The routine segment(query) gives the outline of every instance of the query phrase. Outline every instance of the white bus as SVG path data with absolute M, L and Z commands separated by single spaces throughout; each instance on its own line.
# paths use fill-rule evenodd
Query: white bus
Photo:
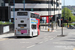
M 40 17 L 38 13 L 27 11 L 17 11 L 15 14 L 15 35 L 16 37 L 25 36 L 31 36 L 29 37 L 38 36 L 40 33 L 39 27 L 40 23 L 40 18 L 38 17 Z

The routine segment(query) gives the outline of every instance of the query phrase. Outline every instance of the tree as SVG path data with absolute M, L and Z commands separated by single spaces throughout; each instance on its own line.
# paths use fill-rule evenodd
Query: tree
M 65 17 L 63 18 L 69 20 L 69 17 L 71 17 L 71 19 L 73 19 L 74 16 L 73 15 L 71 12 L 73 12 L 68 8 L 66 7 L 62 9 L 62 17 Z M 70 20 L 72 21 L 74 20 L 72 20 Z
M 75 16 L 70 17 L 72 18 L 72 22 L 75 22 Z

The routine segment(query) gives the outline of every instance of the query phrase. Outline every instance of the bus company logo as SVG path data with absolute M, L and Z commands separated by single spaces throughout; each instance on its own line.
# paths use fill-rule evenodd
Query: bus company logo
M 38 20 L 34 19 L 31 19 L 31 23 L 38 23 Z

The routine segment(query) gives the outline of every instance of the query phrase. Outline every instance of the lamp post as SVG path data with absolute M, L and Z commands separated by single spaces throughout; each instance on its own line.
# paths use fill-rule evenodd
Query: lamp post
M 53 22 L 53 18 L 52 21 L 52 32 L 54 29 Z M 52 2 L 52 7 L 54 2 L 53 1 L 53 0 L 51 0 Z M 55 5 L 54 6 L 55 8 Z M 54 12 L 55 14 L 55 11 Z
M 13 4 L 14 4 L 13 8 L 13 12 L 14 24 L 15 22 L 15 0 L 13 0 Z
M 48 11 L 48 32 L 49 30 L 49 10 Z M 48 9 L 49 9 L 49 5 L 50 1 L 48 0 Z
M 24 6 L 24 12 L 25 10 L 25 0 L 23 0 Z
M 61 19 L 61 16 L 59 15 L 60 16 L 60 21 L 62 21 L 62 22 L 59 23 L 62 23 L 60 25 L 62 25 L 62 27 L 61 27 L 61 35 L 59 35 L 58 37 L 64 37 L 65 35 L 63 35 L 63 19 Z M 64 0 L 64 5 L 65 5 L 65 0 Z M 65 13 L 64 13 L 64 16 L 65 16 Z M 60 7 L 59 8 L 60 8 Z M 65 12 L 65 11 L 64 11 Z

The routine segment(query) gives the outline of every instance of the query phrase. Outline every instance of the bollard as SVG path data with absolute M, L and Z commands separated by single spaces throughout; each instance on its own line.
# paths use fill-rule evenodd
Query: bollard
M 48 27 L 48 31 L 49 33 L 49 29 Z
M 69 29 L 69 24 L 68 27 Z

